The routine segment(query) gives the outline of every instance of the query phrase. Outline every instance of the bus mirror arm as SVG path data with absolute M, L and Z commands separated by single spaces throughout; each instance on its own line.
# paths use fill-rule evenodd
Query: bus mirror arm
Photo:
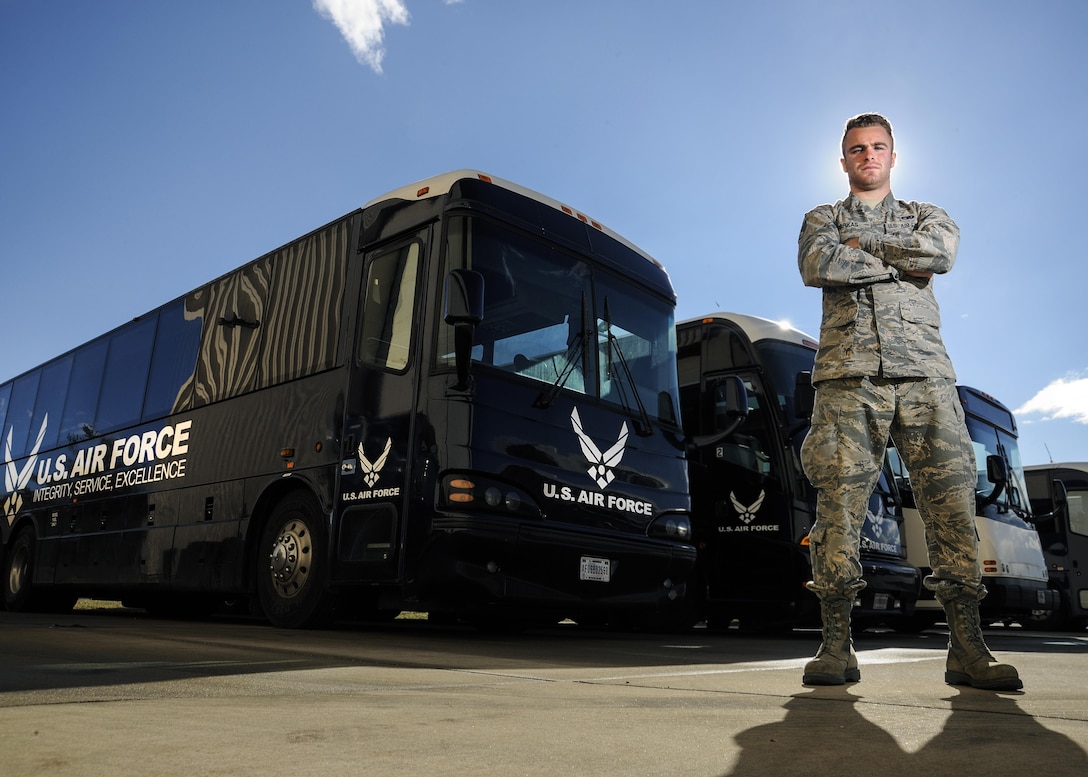
M 471 355 L 476 327 L 483 320 L 484 304 L 484 279 L 482 273 L 464 269 L 455 269 L 450 271 L 446 279 L 444 293 L 444 321 L 454 327 L 454 351 L 457 381 L 452 388 L 456 391 L 466 391 L 470 386 L 470 371 Z
M 1056 521 L 1067 507 L 1068 501 L 1068 492 L 1064 481 L 1057 479 L 1052 480 L 1053 508 L 1050 512 L 1041 514 L 1031 514 L 1030 521 L 1036 524 L 1044 522 Z
M 716 382 L 712 389 L 715 430 L 708 435 L 697 435 L 689 438 L 689 446 L 692 451 L 717 444 L 737 430 L 748 417 L 748 395 L 743 379 L 739 376 L 733 375 L 724 377 Z

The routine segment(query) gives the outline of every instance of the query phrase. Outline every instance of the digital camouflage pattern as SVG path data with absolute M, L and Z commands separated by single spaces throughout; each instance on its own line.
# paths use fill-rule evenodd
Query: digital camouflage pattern
M 811 427 L 800 452 L 805 473 L 818 491 L 817 517 L 810 535 L 814 592 L 821 597 L 854 596 L 865 586 L 859 556 L 860 534 L 869 498 L 878 479 L 890 435 L 909 471 L 920 514 L 924 520 L 933 579 L 983 594 L 973 519 L 976 470 L 973 449 L 955 389 L 955 373 L 940 335 L 940 315 L 930 279 L 905 275 L 909 270 L 943 274 L 953 266 L 959 241 L 959 228 L 942 208 L 929 204 L 897 200 L 890 193 L 872 209 L 851 193 L 845 200 L 813 209 L 805 217 L 799 240 L 798 264 L 805 285 L 823 288 L 823 318 L 813 380 L 818 386 Z M 842 245 L 857 236 L 859 249 Z
M 926 585 L 933 588 L 951 587 L 984 595 L 977 559 L 977 543 L 973 519 L 976 464 L 963 413 L 952 379 L 845 378 L 820 382 L 810 430 L 802 446 L 801 459 L 806 475 L 818 490 L 817 519 L 809 535 L 814 579 L 809 588 L 821 598 L 845 596 L 852 600 L 865 585 L 859 555 L 860 534 L 870 496 L 880 472 L 889 435 L 893 439 L 911 475 L 914 494 L 925 526 L 932 577 Z
M 823 288 L 823 315 L 819 346 L 812 381 L 855 376 L 956 378 L 940 335 L 940 311 L 932 290 L 932 280 L 903 275 L 909 270 L 945 274 L 954 263 L 959 241 L 959 228 L 942 208 L 929 204 L 897 200 L 890 194 L 871 210 L 852 193 L 844 200 L 815 208 L 805 216 L 799 240 L 799 267 L 805 285 Z M 843 242 L 858 237 L 860 248 L 846 247 Z

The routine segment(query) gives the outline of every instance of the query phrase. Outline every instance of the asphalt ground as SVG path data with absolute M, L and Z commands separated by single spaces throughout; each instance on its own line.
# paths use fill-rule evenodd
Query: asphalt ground
M 548 775 L 1088 775 L 1088 633 L 1039 633 L 1013 626 L 987 631 L 987 642 L 1000 658 L 1017 665 L 1026 687 L 1021 692 L 987 692 L 943 683 L 946 634 L 938 629 L 915 635 L 870 631 L 856 637 L 863 680 L 843 687 L 807 688 L 801 685 L 801 668 L 820 642 L 815 630 L 769 635 L 697 630 L 683 634 L 612 633 L 565 626 L 504 635 L 407 619 L 385 624 L 350 624 L 324 631 L 284 631 L 248 620 L 168 621 L 130 610 L 90 609 L 63 615 L 0 614 L 0 776 L 63 775 Z

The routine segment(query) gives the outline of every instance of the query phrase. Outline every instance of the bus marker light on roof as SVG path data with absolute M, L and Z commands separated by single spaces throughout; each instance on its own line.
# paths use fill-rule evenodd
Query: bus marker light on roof
M 429 193 L 431 187 L 427 186 L 419 189 L 416 193 L 416 197 L 422 197 Z
M 487 183 L 491 183 L 493 182 L 491 177 L 487 175 L 482 173 L 478 173 L 478 178 L 482 181 Z

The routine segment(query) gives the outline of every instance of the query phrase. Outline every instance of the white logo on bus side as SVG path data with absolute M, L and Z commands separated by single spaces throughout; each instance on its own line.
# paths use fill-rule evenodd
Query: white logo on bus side
M 762 504 L 766 496 L 765 491 L 761 491 L 759 497 L 751 505 L 747 506 L 741 504 L 732 491 L 729 496 L 732 505 L 736 510 L 741 521 L 746 524 L 750 524 L 754 519 Z
M 6 436 L 4 451 L 6 460 L 5 475 L 5 487 L 10 496 L 5 500 L 4 507 L 5 516 L 10 526 L 21 508 L 22 504 L 22 499 L 18 492 L 27 487 L 33 473 L 39 451 L 47 428 L 48 414 L 45 414 L 36 441 L 26 465 L 20 471 L 12 459 L 12 446 L 14 426 L 10 427 Z
M 9 428 L 5 444 L 5 487 L 10 494 L 4 503 L 4 513 L 10 526 L 22 507 L 24 499 L 19 492 L 29 487 L 32 478 L 36 485 L 31 498 L 34 503 L 85 496 L 134 486 L 184 478 L 186 473 L 188 445 L 193 421 L 188 420 L 112 440 L 112 446 L 106 442 L 90 443 L 77 450 L 74 461 L 69 461 L 69 452 L 56 452 L 47 456 L 40 456 L 39 452 L 47 430 L 48 418 L 46 414 L 26 463 L 20 471 L 12 460 L 13 427 Z
M 374 462 L 369 461 L 364 453 L 363 444 L 359 443 L 357 450 L 359 460 L 362 471 L 365 473 L 364 480 L 371 489 L 379 479 L 381 470 L 384 468 L 391 449 L 391 438 L 388 438 L 383 451 Z
M 604 489 L 613 481 L 615 476 L 612 468 L 618 465 L 623 456 L 628 435 L 627 423 L 623 422 L 617 442 L 602 453 L 595 443 L 583 429 L 577 408 L 573 408 L 571 415 L 572 427 L 579 441 L 583 453 L 591 466 L 587 471 L 600 488 Z

